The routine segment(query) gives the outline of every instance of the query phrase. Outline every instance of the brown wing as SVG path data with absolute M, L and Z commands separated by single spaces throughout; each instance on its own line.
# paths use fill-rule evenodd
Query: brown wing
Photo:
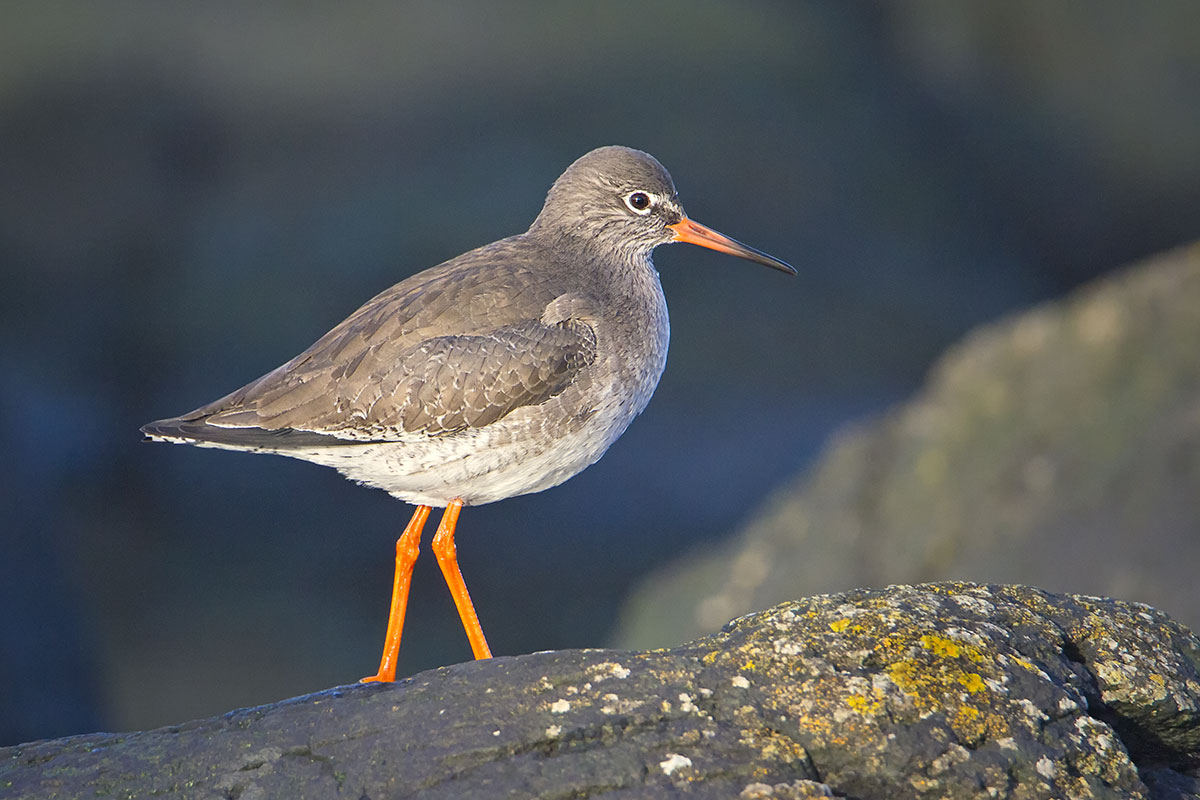
M 433 337 L 393 357 L 381 358 L 387 343 L 368 348 L 332 369 L 296 370 L 257 384 L 233 405 L 205 415 L 204 422 L 217 428 L 302 431 L 358 441 L 403 439 L 402 432 L 440 435 L 493 423 L 519 407 L 539 404 L 561 392 L 582 369 L 595 361 L 596 335 L 588 324 L 571 320 L 550 324 L 529 319 L 482 334 Z
M 594 318 L 589 300 L 574 294 L 563 294 L 563 277 L 551 278 L 546 257 L 530 250 L 530 244 L 515 236 L 478 249 L 412 277 L 374 297 L 296 358 L 227 396 L 183 416 L 150 423 L 142 429 L 148 436 L 209 442 L 234 447 L 275 450 L 406 438 L 406 434 L 436 435 L 493 422 L 519 407 L 538 404 L 558 393 L 597 356 L 595 331 L 587 321 Z

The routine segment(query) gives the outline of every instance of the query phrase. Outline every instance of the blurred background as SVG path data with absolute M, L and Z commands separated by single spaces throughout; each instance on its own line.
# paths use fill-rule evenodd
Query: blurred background
M 558 489 L 466 511 L 458 531 L 460 562 L 497 655 L 609 643 L 623 597 L 646 572 L 738 528 L 773 489 L 794 478 L 838 425 L 880 411 L 912 393 L 934 357 L 974 325 L 1062 293 L 1105 271 L 1200 234 L 1200 5 L 1187 2 L 768 2 L 260 3 L 62 2 L 39 0 L 0 5 L 0 638 L 0 745 L 50 736 L 166 725 L 350 682 L 375 670 L 386 622 L 394 543 L 412 508 L 320 467 L 279 458 L 141 443 L 138 425 L 211 401 L 292 357 L 372 295 L 406 276 L 480 244 L 526 229 L 555 177 L 579 154 L 615 142 L 651 151 L 669 168 L 692 217 L 795 264 L 796 279 L 694 247 L 663 247 L 655 255 L 671 310 L 672 346 L 666 373 L 650 406 L 601 462 Z M 417 566 L 399 672 L 404 674 L 469 658 L 469 646 L 429 553 Z

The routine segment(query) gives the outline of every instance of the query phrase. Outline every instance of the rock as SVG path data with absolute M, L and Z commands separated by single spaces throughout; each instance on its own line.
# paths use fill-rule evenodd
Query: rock
M 1200 243 L 1103 279 L 1066 299 L 980 329 L 942 359 L 917 397 L 890 414 L 837 436 L 809 473 L 778 495 L 762 516 L 738 536 L 711 552 L 695 555 L 647 577 L 625 607 L 614 643 L 625 648 L 666 646 L 716 629 L 725 619 L 798 596 L 844 588 L 951 579 L 1040 585 L 1058 590 L 1137 598 L 1169 611 L 1186 624 L 1200 625 L 1200 592 L 1196 591 L 1196 565 L 1200 563 L 1200 502 Z
M 1200 760 L 1200 639 L 1164 614 L 1142 605 L 1014 587 L 960 583 L 894 587 L 809 598 L 736 620 L 719 633 L 668 651 L 563 651 L 469 663 L 433 670 L 394 684 L 349 686 L 179 726 L 132 734 L 94 734 L 0 749 L 0 796 L 6 798 L 143 797 L 310 798 L 614 797 L 783 798 L 1196 798 Z

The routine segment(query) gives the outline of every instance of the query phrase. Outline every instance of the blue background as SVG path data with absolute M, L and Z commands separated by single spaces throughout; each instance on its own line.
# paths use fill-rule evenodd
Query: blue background
M 800 471 L 833 429 L 909 394 L 934 356 L 974 324 L 1061 293 L 1107 269 L 1197 236 L 1200 223 L 1200 6 L 1182 2 L 749 2 L 201 4 L 8 2 L 0 10 L 0 603 L 0 744 L 71 733 L 164 725 L 352 681 L 375 670 L 385 623 L 394 541 L 412 509 L 315 466 L 276 458 L 140 443 L 138 425 L 212 400 L 292 357 L 374 293 L 425 267 L 528 226 L 553 179 L 579 154 L 611 142 L 647 149 L 667 165 L 693 218 L 795 264 L 798 279 L 690 246 L 655 253 L 673 318 L 668 369 L 649 408 L 600 463 L 558 489 L 464 512 L 458 537 L 461 562 L 495 653 L 603 645 L 625 591 L 644 572 L 738 527 L 770 491 Z M 470 657 L 452 605 L 429 553 L 418 565 L 400 669 L 403 674 Z

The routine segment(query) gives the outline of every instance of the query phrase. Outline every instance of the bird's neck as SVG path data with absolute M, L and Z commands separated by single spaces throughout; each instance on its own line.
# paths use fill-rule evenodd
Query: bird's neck
M 648 282 L 657 287 L 658 276 L 648 251 L 630 248 L 595 235 L 594 231 L 581 229 L 577 230 L 560 226 L 543 227 L 535 225 L 524 235 L 546 251 L 555 255 L 554 261 L 568 260 L 574 270 L 588 271 L 605 279 L 601 282 L 618 291 L 643 286 Z

